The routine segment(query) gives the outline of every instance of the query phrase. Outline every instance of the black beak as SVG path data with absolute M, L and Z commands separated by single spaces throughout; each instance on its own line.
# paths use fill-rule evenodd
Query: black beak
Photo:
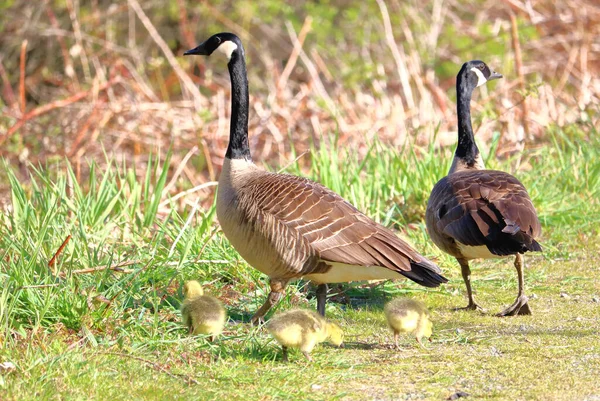
M 205 42 L 203 42 L 195 48 L 187 51 L 182 54 L 185 55 L 210 55 L 210 53 L 206 50 L 205 46 Z
M 489 76 L 488 81 L 496 79 L 503 78 L 503 75 L 497 72 L 493 71 L 492 70 L 490 77 Z

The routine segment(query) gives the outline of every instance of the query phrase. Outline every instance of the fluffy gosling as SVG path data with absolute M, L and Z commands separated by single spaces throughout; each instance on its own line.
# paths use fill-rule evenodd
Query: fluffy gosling
M 398 338 L 400 332 L 405 332 L 414 334 L 418 343 L 423 346 L 421 340 L 424 336 L 429 338 L 432 334 L 432 329 L 433 325 L 430 319 L 430 315 L 426 306 L 422 303 L 413 299 L 397 298 L 387 303 L 384 308 L 385 315 L 388 323 L 394 334 L 395 349 L 399 349 Z
M 312 361 L 310 354 L 315 345 L 329 339 L 329 342 L 337 346 L 341 346 L 343 341 L 343 333 L 340 327 L 333 323 L 329 322 L 320 315 L 311 311 L 298 309 L 282 313 L 273 317 L 266 325 L 267 329 L 276 340 L 281 344 L 283 353 L 283 361 L 288 362 L 288 348 L 299 348 L 305 357 L 310 361 Z
M 183 323 L 188 329 L 189 334 L 205 334 L 210 335 L 210 341 L 213 341 L 222 332 L 226 318 L 226 312 L 221 302 L 217 299 L 211 296 L 203 295 L 203 290 L 200 284 L 196 281 L 189 281 L 185 283 L 183 290 L 184 294 L 184 300 L 181 310 Z

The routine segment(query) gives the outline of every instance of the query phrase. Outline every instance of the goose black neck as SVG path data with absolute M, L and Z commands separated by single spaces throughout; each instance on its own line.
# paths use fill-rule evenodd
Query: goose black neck
M 245 59 L 243 54 L 243 50 L 239 49 L 234 51 L 228 64 L 231 82 L 231 111 L 230 138 L 228 148 L 225 156 L 230 159 L 244 159 L 251 160 L 248 138 L 249 100 L 247 75 Z
M 474 87 L 469 84 L 468 79 L 461 74 L 457 78 L 457 82 L 456 86 L 457 92 L 457 105 L 458 127 L 458 144 L 455 152 L 455 156 L 463 160 L 467 165 L 472 167 L 475 163 L 479 152 L 478 148 L 474 140 L 474 136 L 471 123 L 470 104 Z

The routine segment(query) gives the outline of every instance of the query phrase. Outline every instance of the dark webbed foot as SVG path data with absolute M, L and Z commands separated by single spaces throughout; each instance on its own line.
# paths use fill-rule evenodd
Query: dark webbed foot
M 495 316 L 503 317 L 505 316 L 526 315 L 531 315 L 532 313 L 530 308 L 528 304 L 528 296 L 522 295 L 517 298 L 513 304 Z

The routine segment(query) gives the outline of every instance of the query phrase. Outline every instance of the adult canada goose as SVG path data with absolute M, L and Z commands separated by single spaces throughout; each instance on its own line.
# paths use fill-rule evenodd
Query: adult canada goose
M 184 55 L 211 55 L 216 49 L 226 54 L 231 79 L 232 105 L 229 143 L 219 180 L 217 210 L 217 215 L 224 233 L 234 247 L 249 264 L 270 277 L 270 293 L 266 302 L 252 317 L 253 323 L 261 319 L 280 298 L 286 286 L 291 280 L 303 277 L 319 285 L 317 292 L 317 310 L 324 316 L 327 287 L 325 283 L 331 283 L 378 279 L 394 279 L 402 275 L 426 287 L 435 287 L 446 280 L 440 273 L 439 267 L 422 256 L 388 229 L 370 219 L 338 195 L 322 185 L 301 177 L 264 171 L 253 164 L 248 143 L 248 121 L 249 109 L 248 86 L 244 50 L 240 39 L 232 33 L 218 33 Z
M 424 304 L 416 300 L 405 298 L 397 298 L 387 303 L 384 307 L 384 312 L 388 323 L 394 334 L 395 347 L 399 349 L 398 341 L 399 333 L 403 332 L 414 333 L 417 342 L 422 346 L 422 337 L 431 338 L 433 326 L 430 316 L 429 311 Z
M 469 260 L 480 258 L 492 258 L 515 255 L 514 265 L 518 276 L 518 295 L 514 303 L 498 315 L 502 316 L 531 313 L 524 290 L 523 271 L 523 253 L 530 251 L 541 251 L 541 245 L 534 239 L 541 234 L 541 227 L 534 207 L 524 186 L 513 176 L 505 172 L 485 169 L 482 158 L 475 142 L 471 124 L 470 103 L 473 90 L 490 80 L 501 78 L 502 74 L 492 71 L 483 61 L 475 60 L 464 64 L 457 76 L 458 143 L 449 173 L 434 186 L 427 206 L 426 221 L 428 232 L 433 241 L 440 249 L 456 258 L 460 265 L 469 300 L 466 309 L 481 309 L 474 301 L 471 286 Z
M 306 358 L 310 361 L 312 360 L 309 354 L 316 345 L 329 339 L 331 343 L 337 346 L 341 346 L 343 339 L 343 333 L 339 326 L 333 323 L 327 321 L 320 315 L 314 312 L 306 310 L 298 309 L 275 315 L 266 325 L 267 329 L 282 346 L 283 356 L 283 360 L 287 362 L 288 358 L 287 352 L 288 348 L 299 348 Z
M 184 293 L 184 299 L 181 310 L 183 324 L 188 328 L 189 334 L 209 334 L 212 342 L 222 331 L 225 324 L 226 316 L 225 310 L 221 302 L 215 298 L 204 294 L 202 287 L 197 281 L 193 280 L 185 283 L 183 291 Z

